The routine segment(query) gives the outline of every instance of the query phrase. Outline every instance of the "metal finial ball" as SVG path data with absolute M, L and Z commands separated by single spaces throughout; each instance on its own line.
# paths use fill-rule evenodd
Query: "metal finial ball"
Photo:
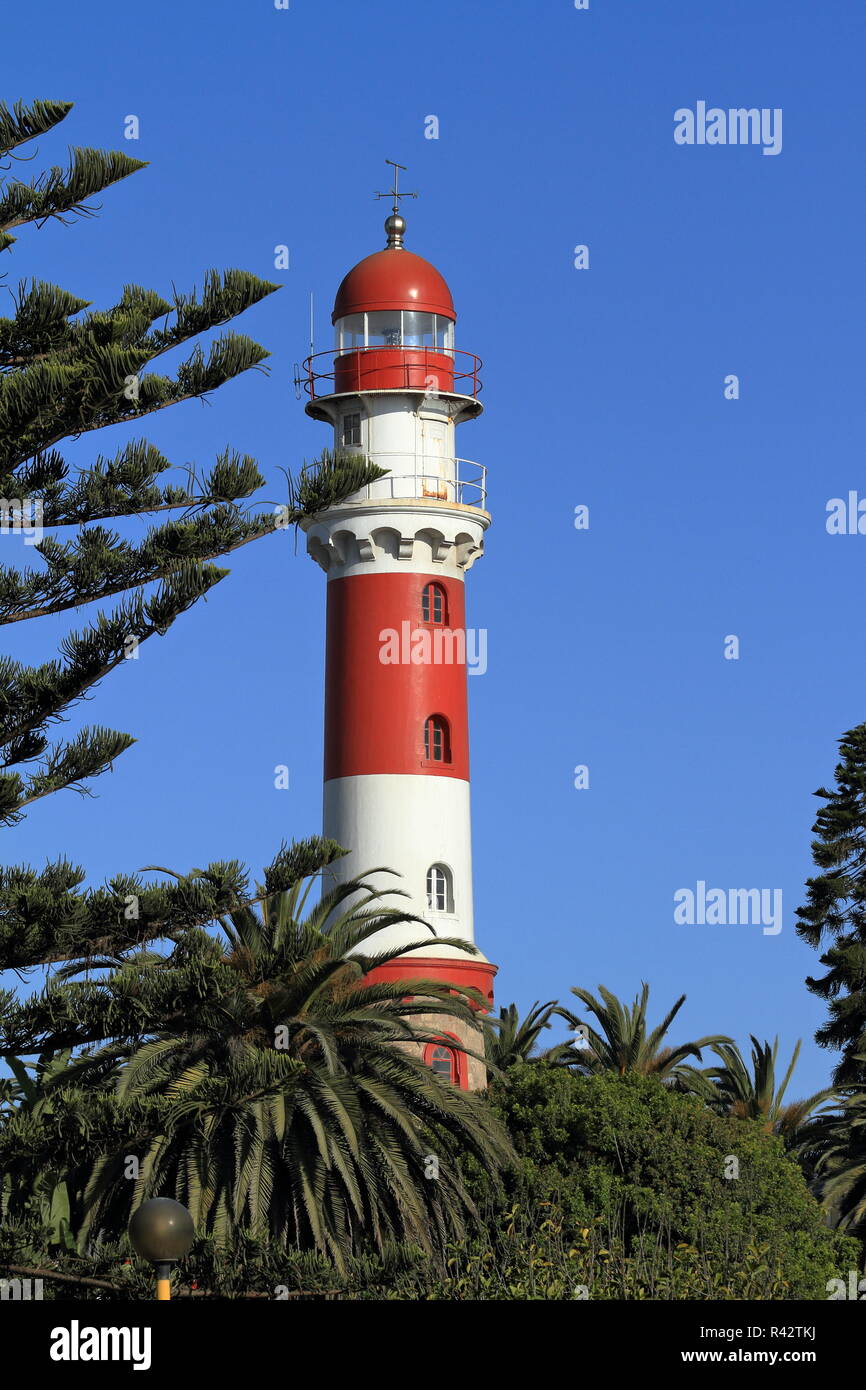
M 194 1225 L 189 1211 L 179 1203 L 170 1198 L 154 1198 L 143 1202 L 133 1214 L 129 1224 L 129 1237 L 137 1253 L 151 1262 L 165 1262 L 180 1259 L 187 1254 L 195 1237 Z
M 392 213 L 385 221 L 384 225 L 388 240 L 388 246 L 402 246 L 406 225 L 405 219 L 398 213 Z

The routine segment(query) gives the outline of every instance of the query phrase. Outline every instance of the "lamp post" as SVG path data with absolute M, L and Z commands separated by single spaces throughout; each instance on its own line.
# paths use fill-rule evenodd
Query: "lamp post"
M 177 1201 L 167 1198 L 153 1198 L 142 1203 L 132 1215 L 128 1228 L 130 1240 L 137 1254 L 155 1265 L 156 1283 L 156 1300 L 170 1300 L 170 1276 L 172 1264 L 188 1253 L 195 1237 L 195 1228 L 189 1211 Z

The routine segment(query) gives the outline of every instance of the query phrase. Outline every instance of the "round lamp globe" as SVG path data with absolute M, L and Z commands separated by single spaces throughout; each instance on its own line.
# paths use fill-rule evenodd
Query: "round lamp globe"
M 128 1228 L 129 1237 L 134 1248 L 141 1257 L 153 1263 L 160 1263 L 179 1260 L 188 1253 L 195 1237 L 195 1228 L 189 1211 L 180 1203 L 170 1198 L 153 1198 L 142 1203 L 132 1215 Z

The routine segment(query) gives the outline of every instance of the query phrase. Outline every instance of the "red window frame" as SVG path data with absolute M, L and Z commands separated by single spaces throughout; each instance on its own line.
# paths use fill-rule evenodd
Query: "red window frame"
M 450 1079 L 453 1084 L 464 1090 L 468 1089 L 467 1061 L 466 1054 L 454 1047 L 453 1043 L 459 1041 L 454 1034 L 443 1034 L 436 1042 L 427 1044 L 424 1049 L 423 1060 L 431 1069 L 434 1055 L 438 1049 L 447 1050 L 451 1056 L 451 1070 Z
M 446 626 L 448 621 L 448 609 L 447 594 L 444 588 L 438 583 L 432 581 L 424 585 L 421 597 L 422 621 L 426 624 L 433 626 Z
M 424 762 L 433 765 L 448 765 L 452 762 L 451 751 L 450 727 L 448 720 L 443 716 L 436 713 L 427 717 L 424 726 Z M 437 757 L 437 747 L 440 753 Z

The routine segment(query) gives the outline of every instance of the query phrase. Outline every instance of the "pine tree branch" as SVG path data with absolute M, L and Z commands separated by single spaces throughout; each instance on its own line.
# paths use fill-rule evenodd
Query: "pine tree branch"
M 46 561 L 47 572 L 0 570 L 0 625 L 19 622 L 114 597 L 119 594 L 160 580 L 170 582 L 190 563 L 201 564 L 228 554 L 280 527 L 282 518 L 275 512 L 242 516 L 233 508 L 222 506 L 189 521 L 172 521 L 151 530 L 140 546 L 131 546 L 114 533 L 98 528 L 81 531 L 75 541 L 62 545 L 48 537 L 33 549 Z
M 152 358 L 145 350 L 112 346 L 92 347 L 87 355 L 74 359 L 55 354 L 22 370 L 0 376 L 0 468 L 8 472 L 71 435 L 77 436 L 114 424 L 127 423 L 184 401 L 202 399 L 225 383 L 252 369 L 265 370 L 260 364 L 271 354 L 246 336 L 230 332 L 211 344 L 207 360 L 199 347 L 178 369 L 176 378 L 140 373 Z
M 15 149 L 53 128 L 68 115 L 74 103 L 45 100 L 38 100 L 28 105 L 19 100 L 11 108 L 4 102 L 0 102 L 0 157 L 5 157 Z
M 147 165 L 119 151 L 105 152 L 85 147 L 74 147 L 69 150 L 70 160 L 67 170 L 54 165 L 29 183 L 14 181 L 8 182 L 0 195 L 0 231 L 8 233 L 10 229 L 32 222 L 39 227 L 52 218 L 66 223 L 73 216 L 93 216 L 98 209 L 88 206 L 87 199 Z
M 265 483 L 254 459 L 227 448 L 218 457 L 212 470 L 199 479 L 190 467 L 187 471 L 187 486 L 156 487 L 154 479 L 171 467 L 169 461 L 146 440 L 134 440 L 120 449 L 111 461 L 99 455 L 92 467 L 79 470 L 73 482 L 66 484 L 68 468 L 61 455 L 55 451 L 37 456 L 34 463 L 0 480 L 0 497 L 37 498 L 42 504 L 42 523 L 47 527 L 82 524 L 131 515 L 147 515 L 176 510 L 200 510 L 218 503 L 236 503 L 247 498 Z
M 109 672 L 137 654 L 138 647 L 155 634 L 163 635 L 180 614 L 186 611 L 227 575 L 229 571 L 210 566 L 187 565 L 147 601 L 142 596 L 115 609 L 109 617 L 100 612 L 95 622 L 82 633 L 70 633 L 63 639 L 62 650 L 67 659 L 63 664 L 56 661 L 31 668 L 6 658 L 0 658 L 0 748 L 5 750 L 2 767 L 33 760 L 44 752 L 45 741 L 42 735 L 48 723 L 57 719 Z
M 74 789 L 85 795 L 92 795 L 84 782 L 110 769 L 116 759 L 136 741 L 131 736 L 100 727 L 83 729 L 72 741 L 52 748 L 43 766 L 28 778 L 22 789 L 22 780 L 19 774 L 0 774 L 0 823 L 13 824 L 21 820 L 23 809 L 50 794 L 65 789 Z M 7 793 L 18 791 L 14 808 L 6 803 Z
M 315 837 L 282 847 L 265 872 L 264 888 L 250 891 L 248 870 L 237 861 L 211 862 L 196 878 L 179 883 L 144 882 L 139 875 L 117 875 L 102 886 L 79 891 L 85 877 L 84 870 L 63 859 L 38 872 L 26 866 L 0 868 L 0 970 L 25 970 L 45 965 L 110 955 L 115 957 L 153 940 L 171 940 L 191 928 L 203 927 L 232 912 L 261 903 L 267 897 L 319 872 L 346 852 L 333 841 Z M 0 1040 L 0 1053 L 32 1052 L 32 1038 L 22 1034 L 12 1037 L 7 1031 Z
M 46 563 L 47 572 L 0 570 L 0 625 L 18 622 L 113 597 L 119 593 L 170 577 L 184 561 L 204 562 L 225 555 L 273 531 L 288 529 L 345 499 L 386 473 L 363 457 L 334 455 L 326 451 L 317 463 L 303 470 L 297 483 L 290 481 L 290 503 L 271 512 L 245 515 L 229 504 L 220 504 L 203 515 L 184 521 L 172 521 L 151 529 L 140 546 L 131 546 L 114 533 L 99 527 L 81 531 L 74 541 L 62 545 L 49 536 L 33 548 Z
M 19 365 L 27 365 L 34 360 L 42 360 L 64 345 L 70 333 L 68 319 L 88 307 L 88 302 L 46 282 L 32 280 L 28 286 L 26 281 L 20 282 L 14 298 L 15 318 L 0 318 L 0 371 Z

